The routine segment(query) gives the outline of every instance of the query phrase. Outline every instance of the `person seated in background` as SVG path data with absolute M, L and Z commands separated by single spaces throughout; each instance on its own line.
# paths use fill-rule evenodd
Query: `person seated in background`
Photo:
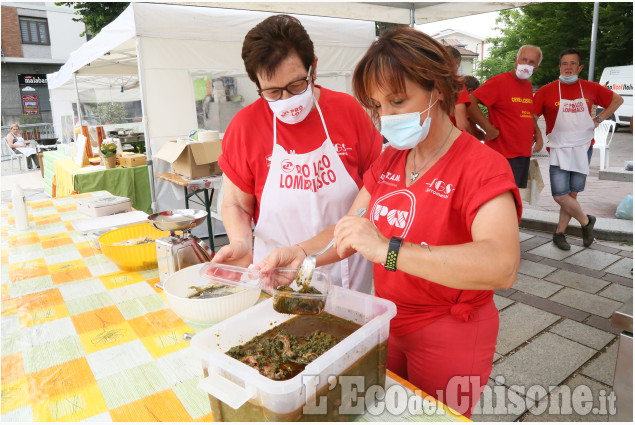
M 28 169 L 40 168 L 39 165 L 39 159 L 35 148 L 28 146 L 36 141 L 27 141 L 20 135 L 19 126 L 18 124 L 11 124 L 10 128 L 10 132 L 6 137 L 9 147 L 15 152 L 24 154 L 26 157 Z
M 467 75 L 463 77 L 464 85 L 467 91 L 468 95 L 470 94 L 480 86 L 479 80 L 475 77 L 471 75 Z M 470 119 L 468 114 L 467 117 L 469 127 L 468 131 L 479 140 L 484 141 L 486 136 L 484 131 L 479 127 L 478 127 L 474 121 Z

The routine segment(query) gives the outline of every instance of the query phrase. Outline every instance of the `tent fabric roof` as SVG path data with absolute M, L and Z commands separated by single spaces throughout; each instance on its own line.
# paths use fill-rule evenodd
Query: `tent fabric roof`
M 351 2 L 209 2 L 181 2 L 177 4 L 186 4 L 204 7 L 230 7 L 235 9 L 258 10 L 279 13 L 288 13 L 363 20 L 404 24 L 411 24 L 411 10 L 414 11 L 415 24 L 423 24 L 437 21 L 524 6 L 533 2 L 366 2 L 355 1 Z
M 162 39 L 231 42 L 242 42 L 244 36 L 254 25 L 254 20 L 262 21 L 273 13 L 266 12 L 219 8 L 200 7 L 195 9 L 191 6 L 176 4 L 132 3 L 127 9 L 96 36 L 71 54 L 69 60 L 56 72 L 48 75 L 48 83 L 50 91 L 71 81 L 73 74 L 82 75 L 136 75 L 138 70 L 137 46 L 136 37 L 144 37 Z M 338 19 L 315 16 L 298 16 L 309 33 L 315 46 L 348 47 L 358 47 L 367 48 L 369 31 L 374 31 L 373 23 L 341 19 L 341 25 L 337 25 L 338 31 L 331 30 Z

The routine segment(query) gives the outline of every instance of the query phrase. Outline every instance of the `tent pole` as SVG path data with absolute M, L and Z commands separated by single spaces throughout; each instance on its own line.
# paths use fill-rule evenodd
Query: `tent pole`
M 144 91 L 144 84 L 142 84 L 142 71 L 143 69 L 140 42 L 140 38 L 137 34 L 135 37 L 138 72 L 139 89 L 140 93 L 144 132 L 144 140 L 147 158 L 146 163 L 148 167 L 150 184 L 151 206 L 153 213 L 157 211 L 155 180 L 154 175 L 152 149 L 150 139 L 150 135 L 148 122 L 145 105 L 146 101 L 146 97 Z
M 77 108 L 79 124 L 80 127 L 83 126 L 83 120 L 81 110 L 80 98 L 78 89 L 77 78 L 77 72 L 73 72 L 74 79 L 74 83 L 76 92 L 77 102 Z
M 415 27 L 415 3 L 410 3 L 410 27 L 413 28 Z
M 594 76 L 595 61 L 597 38 L 598 19 L 599 11 L 599 2 L 594 2 L 593 13 L 592 29 L 591 40 L 590 54 L 589 63 L 589 69 L 588 80 L 593 82 Z

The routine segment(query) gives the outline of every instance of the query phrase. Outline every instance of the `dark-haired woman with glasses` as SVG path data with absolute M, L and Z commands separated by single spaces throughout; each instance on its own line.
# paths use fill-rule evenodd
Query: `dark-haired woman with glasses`
M 293 245 L 299 257 L 314 253 L 322 248 L 302 243 L 333 225 L 347 213 L 362 185 L 364 173 L 381 152 L 382 138 L 367 114 L 352 96 L 332 91 L 315 84 L 317 60 L 310 37 L 297 19 L 287 15 L 276 15 L 268 18 L 249 31 L 244 40 L 242 55 L 248 75 L 257 86 L 260 98 L 240 111 L 233 119 L 223 137 L 222 152 L 219 162 L 224 174 L 225 195 L 222 206 L 223 220 L 230 242 L 216 254 L 213 261 L 244 266 L 258 263 L 276 248 Z M 368 293 L 372 285 L 372 265 L 359 254 L 327 266 L 335 284 Z M 335 249 L 318 258 L 318 266 L 336 261 Z M 256 224 L 252 240 L 252 218 Z

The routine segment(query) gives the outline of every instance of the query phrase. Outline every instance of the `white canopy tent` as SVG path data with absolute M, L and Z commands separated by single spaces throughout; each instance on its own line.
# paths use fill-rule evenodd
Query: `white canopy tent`
M 81 101 L 106 101 L 141 100 L 143 112 L 143 127 L 149 160 L 167 141 L 187 136 L 197 125 L 193 79 L 204 75 L 212 78 L 234 76 L 245 106 L 257 98 L 256 86 L 248 79 L 241 56 L 242 45 L 245 34 L 258 23 L 274 13 L 166 4 L 132 3 L 125 11 L 94 38 L 72 53 L 68 61 L 58 72 L 47 75 L 55 126 L 59 130 L 62 116 L 72 114 L 72 103 L 76 103 L 75 80 Z M 375 37 L 374 22 L 369 22 L 309 16 L 298 16 L 313 40 L 318 58 L 317 76 L 320 83 L 331 89 L 350 92 L 351 78 L 354 67 Z M 153 210 L 158 211 L 182 207 L 183 203 L 178 198 L 182 191 L 175 192 L 170 183 L 152 178 L 155 189 L 153 196 Z M 169 163 L 159 160 L 151 164 L 155 175 L 169 170 Z M 121 92 L 120 82 L 124 82 L 129 88 Z

